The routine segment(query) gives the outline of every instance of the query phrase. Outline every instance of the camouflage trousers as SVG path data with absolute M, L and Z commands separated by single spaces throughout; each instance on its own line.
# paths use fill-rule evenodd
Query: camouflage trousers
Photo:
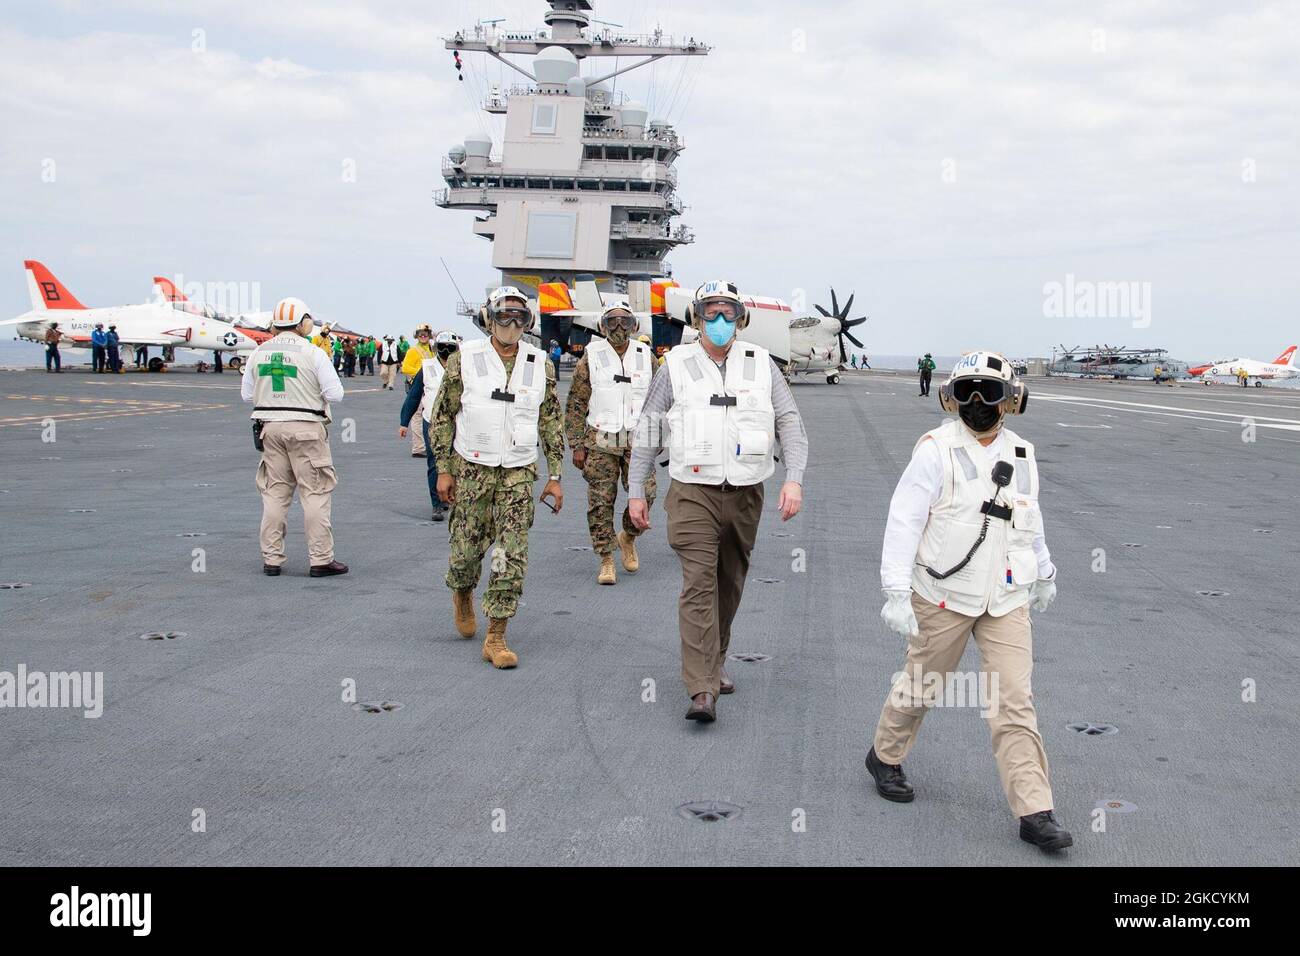
M 631 448 L 608 451 L 589 449 L 582 475 L 588 483 L 588 525 L 594 552 L 599 555 L 612 554 L 615 547 L 614 511 L 620 479 L 625 492 L 628 487 L 628 471 L 631 455 Z M 653 506 L 657 489 L 655 477 L 652 472 L 644 485 L 648 506 Z M 642 533 L 631 521 L 626 506 L 622 515 L 622 529 L 634 538 Z
M 478 585 L 484 555 L 492 548 L 488 586 L 482 602 L 484 613 L 490 618 L 509 618 L 515 615 L 527 568 L 529 531 L 534 519 L 533 489 L 536 473 L 534 466 L 508 468 L 479 465 L 462 460 L 457 460 L 455 498 L 449 523 L 450 557 L 446 581 L 448 587 L 457 590 L 473 589 Z

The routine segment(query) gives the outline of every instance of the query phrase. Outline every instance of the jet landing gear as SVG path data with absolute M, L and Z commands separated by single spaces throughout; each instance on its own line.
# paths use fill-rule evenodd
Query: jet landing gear
M 840 382 L 840 378 L 838 370 L 827 372 L 826 383 L 832 385 L 838 385 Z
M 160 373 L 165 371 L 167 364 L 175 363 L 175 354 L 174 347 L 170 346 L 163 346 L 161 357 L 151 357 L 148 362 L 147 368 L 150 373 Z

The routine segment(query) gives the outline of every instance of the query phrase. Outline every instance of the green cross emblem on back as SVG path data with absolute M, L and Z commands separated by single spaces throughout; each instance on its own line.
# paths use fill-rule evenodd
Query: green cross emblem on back
M 279 393 L 285 391 L 284 377 L 296 378 L 298 374 L 297 368 L 292 365 L 285 365 L 283 353 L 278 352 L 271 354 L 269 362 L 257 365 L 258 375 L 271 375 L 273 382 L 273 392 Z

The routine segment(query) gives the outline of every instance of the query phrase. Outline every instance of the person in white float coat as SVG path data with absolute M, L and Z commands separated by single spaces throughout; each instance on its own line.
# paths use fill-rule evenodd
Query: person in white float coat
M 613 551 L 618 546 L 625 572 L 636 573 L 641 565 L 635 542 L 641 532 L 624 509 L 620 531 L 615 532 L 614 517 L 619 480 L 628 488 L 633 436 L 656 369 L 653 354 L 645 343 L 631 340 L 631 333 L 637 329 L 639 321 L 625 299 L 606 304 L 599 321 L 602 337 L 593 337 L 576 364 L 566 402 L 566 429 L 575 467 L 581 471 L 588 486 L 588 526 L 593 549 L 601 564 L 596 580 L 602 585 L 613 585 L 617 581 Z M 653 506 L 656 490 L 654 473 L 649 474 L 643 489 L 648 508 Z
M 1056 821 L 1046 755 L 1038 729 L 1031 688 L 1032 652 L 1030 610 L 1045 611 L 1056 595 L 1056 571 L 1045 541 L 1039 503 L 1039 479 L 1032 445 L 1003 425 L 1004 415 L 1024 413 L 1029 391 L 1014 375 L 1010 362 L 998 352 L 978 351 L 964 355 L 939 393 L 942 408 L 959 416 L 921 436 L 892 496 L 881 560 L 881 584 L 887 601 L 880 615 L 889 628 L 908 639 L 906 664 L 887 696 L 866 761 L 879 795 L 896 802 L 911 802 L 915 793 L 901 766 L 913 744 L 937 688 L 946 687 L 973 633 L 993 699 L 982 701 L 1004 793 L 1020 824 L 1020 837 L 1047 851 L 1071 846 L 1072 836 Z
M 698 342 L 672 348 L 660 373 L 654 377 L 638 422 L 629 471 L 629 518 L 640 530 L 649 529 L 648 482 L 662 443 L 661 426 L 667 425 L 671 485 L 665 501 L 669 543 L 682 564 L 683 586 L 678 600 L 683 682 L 691 699 L 686 720 L 715 722 L 717 695 L 734 693 L 735 684 L 724 671 L 734 618 L 740 603 L 764 503 L 764 482 L 775 473 L 776 441 L 781 440 L 785 472 L 777 505 L 783 521 L 793 518 L 801 510 L 808 443 L 801 416 L 779 367 L 764 347 L 735 338 L 749 324 L 748 308 L 734 283 L 716 279 L 698 287 L 687 317 L 700 336 Z

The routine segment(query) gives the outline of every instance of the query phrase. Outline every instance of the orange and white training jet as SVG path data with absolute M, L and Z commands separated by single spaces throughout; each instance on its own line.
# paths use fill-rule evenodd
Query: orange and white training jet
M 258 345 L 255 340 L 212 309 L 186 301 L 184 297 L 170 298 L 157 282 L 153 299 L 143 304 L 93 308 L 85 306 L 40 261 L 28 260 L 24 262 L 32 309 L 15 319 L 0 322 L 0 327 L 15 326 L 18 337 L 41 343 L 53 323 L 57 322 L 62 345 L 72 348 L 90 348 L 92 333 L 98 323 L 106 330 L 115 325 L 121 347 L 150 346 L 162 347 L 166 356 L 176 347 L 226 353 L 250 352 Z M 150 369 L 156 371 L 164 367 L 163 359 L 150 360 Z
M 1189 369 L 1189 373 L 1193 376 L 1201 377 L 1206 384 L 1210 384 L 1212 378 L 1238 378 L 1240 371 L 1244 371 L 1248 380 L 1253 379 L 1256 386 L 1262 386 L 1264 380 L 1274 380 L 1293 379 L 1300 375 L 1300 370 L 1295 365 L 1297 345 L 1291 345 L 1271 363 L 1242 358 L 1220 360 Z

